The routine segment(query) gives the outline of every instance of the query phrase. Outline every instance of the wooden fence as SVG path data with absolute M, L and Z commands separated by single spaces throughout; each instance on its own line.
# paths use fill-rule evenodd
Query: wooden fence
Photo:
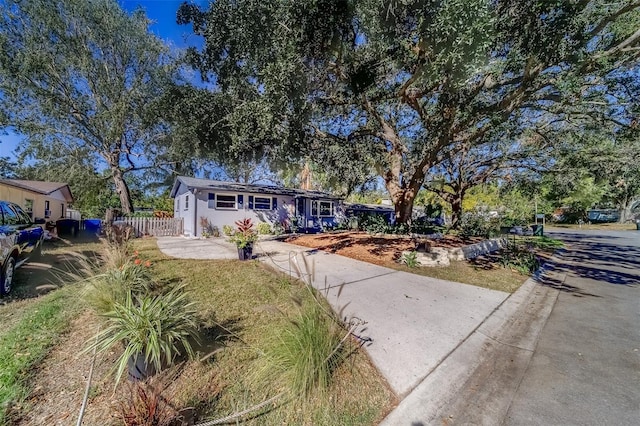
M 179 236 L 183 234 L 183 218 L 161 218 L 139 217 L 120 217 L 115 219 L 115 221 L 122 222 L 132 226 L 135 230 L 137 236 L 145 235 L 158 236 Z

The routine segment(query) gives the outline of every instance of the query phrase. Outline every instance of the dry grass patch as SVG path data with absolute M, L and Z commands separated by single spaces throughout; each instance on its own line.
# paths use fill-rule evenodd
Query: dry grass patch
M 390 263 L 385 266 L 403 271 L 444 280 L 458 282 L 477 286 L 490 289 L 513 293 L 525 282 L 528 277 L 510 269 L 504 268 L 495 263 L 489 262 L 481 266 L 477 261 L 473 263 L 465 261 L 452 261 L 450 265 L 445 267 L 424 267 L 408 268 L 407 266 L 396 263 Z

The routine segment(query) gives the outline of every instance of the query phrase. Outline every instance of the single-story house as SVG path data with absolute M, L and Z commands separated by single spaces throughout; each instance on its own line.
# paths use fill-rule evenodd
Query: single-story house
M 341 198 L 324 192 L 285 188 L 273 185 L 247 184 L 178 176 L 175 181 L 171 191 L 171 196 L 174 200 L 174 217 L 184 219 L 184 234 L 190 236 L 200 236 L 202 231 L 202 218 L 206 218 L 210 225 L 216 226 L 221 230 L 224 225 L 234 226 L 235 221 L 245 218 L 251 218 L 255 224 L 262 222 L 281 226 L 286 230 L 296 228 L 300 230 L 316 230 L 326 227 L 333 227 L 336 223 L 336 214 L 341 205 Z
M 39 219 L 54 220 L 65 218 L 69 204 L 73 202 L 73 197 L 68 184 L 59 182 L 53 182 L 11 179 L 0 179 L 0 199 L 12 202 L 19 205 L 31 216 L 33 220 Z
M 352 216 L 356 216 L 360 214 L 364 214 L 379 215 L 383 216 L 389 223 L 393 222 L 395 215 L 395 210 L 394 206 L 390 205 L 380 204 L 368 204 L 348 203 L 344 203 L 344 212 L 347 217 Z

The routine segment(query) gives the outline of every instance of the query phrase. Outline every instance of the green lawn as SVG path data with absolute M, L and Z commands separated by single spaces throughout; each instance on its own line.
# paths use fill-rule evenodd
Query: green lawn
M 186 405 L 195 405 L 208 413 L 207 418 L 218 418 L 253 406 L 273 395 L 276 389 L 266 390 L 257 385 L 249 372 L 252 363 L 257 362 L 269 340 L 270 330 L 286 321 L 296 312 L 297 306 L 294 300 L 310 300 L 309 290 L 302 285 L 256 261 L 246 262 L 218 260 L 184 260 L 167 258 L 158 251 L 154 240 L 136 241 L 136 247 L 142 259 L 151 261 L 154 272 L 159 280 L 179 280 L 188 283 L 192 298 L 199 306 L 198 312 L 205 329 L 205 347 L 199 348 L 204 356 L 211 350 L 222 349 L 204 363 L 192 363 L 186 367 L 183 384 L 175 396 Z M 319 395 L 303 403 L 289 402 L 279 406 L 269 405 L 265 413 L 250 422 L 258 424 L 347 424 L 376 424 L 390 409 L 394 402 L 392 394 L 362 351 L 357 351 L 336 371 L 333 384 L 327 395 Z M 210 389 L 211 394 L 203 396 L 203 389 Z
M 452 261 L 450 265 L 445 267 L 418 267 L 410 268 L 405 265 L 396 263 L 390 263 L 386 266 L 404 271 L 449 281 L 454 281 L 511 293 L 515 291 L 529 278 L 529 274 L 524 274 L 509 267 L 504 266 L 502 260 L 507 250 L 501 251 L 486 255 L 467 261 Z M 547 237 L 528 237 L 508 236 L 510 244 L 516 244 L 521 247 L 527 246 L 534 250 L 539 257 L 543 258 L 551 256 L 554 252 L 564 246 L 563 242 Z
M 278 393 L 280 389 L 259 384 L 253 374 L 252 368 L 262 355 L 275 328 L 295 318 L 298 306 L 294 301 L 308 303 L 311 298 L 308 288 L 258 262 L 171 259 L 159 252 L 154 239 L 142 239 L 132 242 L 141 259 L 151 261 L 151 273 L 160 284 L 185 282 L 191 298 L 197 305 L 201 329 L 197 360 L 181 362 L 177 368 L 170 370 L 169 386 L 162 395 L 178 407 L 195 406 L 200 420 L 219 418 L 251 407 Z M 29 402 L 24 402 L 38 381 L 37 367 L 65 332 L 72 338 L 77 331 L 69 326 L 72 319 L 85 310 L 87 304 L 79 303 L 80 284 L 67 286 L 44 295 L 40 294 L 39 285 L 55 283 L 61 274 L 33 265 L 19 272 L 14 296 L 0 307 L 0 317 L 6 326 L 0 331 L 0 425 L 11 421 L 6 414 L 12 410 L 29 410 Z M 279 425 L 283 424 L 354 425 L 376 425 L 396 402 L 392 392 L 361 350 L 357 350 L 334 373 L 332 382 L 327 392 L 314 395 L 305 400 L 280 399 L 239 420 L 250 424 Z M 98 424 L 94 416 L 106 409 L 112 400 L 113 380 L 96 377 L 85 419 L 88 424 Z M 68 247 L 63 244 L 48 247 L 44 261 L 63 269 L 70 258 L 65 252 L 73 248 L 93 257 L 101 246 L 93 242 L 83 242 Z M 116 390 L 116 398 L 125 398 L 127 383 L 122 383 Z M 78 371 L 86 369 L 87 357 L 78 357 Z M 40 399 L 35 404 L 53 403 Z M 52 409 L 68 409 L 61 406 Z

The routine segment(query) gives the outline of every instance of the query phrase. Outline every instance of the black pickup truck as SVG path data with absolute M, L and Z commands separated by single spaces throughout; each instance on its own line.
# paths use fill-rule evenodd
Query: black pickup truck
M 33 224 L 31 218 L 16 204 L 0 200 L 0 295 L 6 295 L 11 291 L 15 269 L 30 259 L 32 256 L 40 254 L 44 237 L 44 231 L 40 226 Z

